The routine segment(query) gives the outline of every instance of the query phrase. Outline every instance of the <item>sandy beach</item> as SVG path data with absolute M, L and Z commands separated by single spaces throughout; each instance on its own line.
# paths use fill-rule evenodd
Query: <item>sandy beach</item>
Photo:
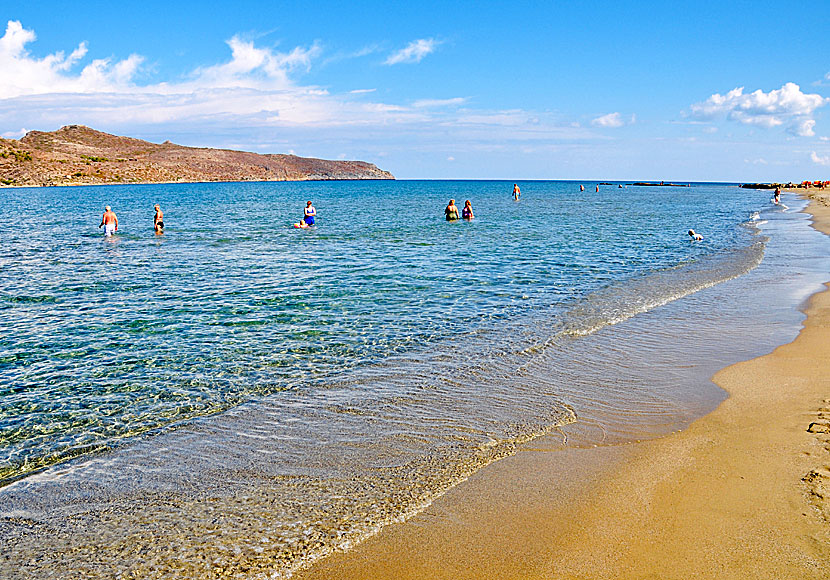
M 295 576 L 299 578 L 563 578 L 570 579 L 631 578 L 738 578 L 801 579 L 830 578 L 830 289 L 813 296 L 805 306 L 807 318 L 797 339 L 767 355 L 727 367 L 713 378 L 730 396 L 716 410 L 684 430 L 659 439 L 607 447 L 581 446 L 578 430 L 568 432 L 569 446 L 562 446 L 562 433 L 534 442 L 515 455 L 483 469 L 461 485 L 449 491 L 424 512 L 402 524 L 393 525 L 348 552 L 335 554 Z M 809 191 L 815 228 L 830 235 L 830 194 Z

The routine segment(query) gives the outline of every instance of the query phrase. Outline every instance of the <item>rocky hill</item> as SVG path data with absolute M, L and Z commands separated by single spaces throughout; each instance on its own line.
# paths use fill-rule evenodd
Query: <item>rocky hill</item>
M 167 142 L 156 144 L 137 139 L 112 135 L 78 125 L 70 125 L 53 132 L 31 131 L 19 140 L 0 139 L 0 185 L 19 186 L 83 185 L 90 184 L 225 181 L 288 181 L 321 180 L 394 179 L 393 175 L 367 162 L 357 161 L 333 161 L 279 154 L 262 154 L 220 149 L 186 147 Z

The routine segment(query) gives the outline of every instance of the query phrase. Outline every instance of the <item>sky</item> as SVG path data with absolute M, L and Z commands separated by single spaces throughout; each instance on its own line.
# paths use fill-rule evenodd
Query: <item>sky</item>
M 449 2 L 292 2 L 240 0 L 224 3 L 150 0 L 132 3 L 30 1 L 0 5 L 0 136 L 17 139 L 30 130 L 51 131 L 68 124 L 83 124 L 102 131 L 160 142 L 337 159 L 365 159 L 403 179 L 568 179 L 581 180 L 776 181 L 830 179 L 830 34 L 821 28 L 830 23 L 830 2 L 647 1 Z

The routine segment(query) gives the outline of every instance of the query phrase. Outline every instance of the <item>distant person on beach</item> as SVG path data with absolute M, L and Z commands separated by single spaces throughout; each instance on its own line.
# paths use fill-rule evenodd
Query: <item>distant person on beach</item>
M 156 234 L 162 234 L 164 226 L 163 219 L 163 213 L 161 209 L 160 210 L 160 205 L 156 204 L 154 207 L 155 211 L 154 220 L 154 230 Z
M 703 240 L 703 236 L 701 234 L 697 233 L 692 229 L 688 230 L 688 234 L 692 239 L 694 241 L 701 241 Z
M 459 214 L 457 206 L 455 204 L 455 200 L 451 199 L 448 205 L 445 209 L 445 216 L 447 221 L 454 221 L 459 219 Z
M 472 220 L 474 217 L 472 209 L 470 200 L 466 200 L 464 207 L 461 214 L 463 219 L 468 220 Z
M 311 201 L 307 201 L 307 205 L 304 211 L 304 222 L 309 226 L 314 225 L 315 223 L 316 210 L 313 206 Z
M 116 214 L 112 211 L 110 206 L 106 206 L 99 228 L 103 226 L 105 227 L 105 236 L 109 237 L 113 235 L 118 229 L 118 222 Z
M 513 193 L 513 197 L 515 201 L 519 201 L 520 196 L 521 192 L 519 186 L 516 184 L 514 184 Z

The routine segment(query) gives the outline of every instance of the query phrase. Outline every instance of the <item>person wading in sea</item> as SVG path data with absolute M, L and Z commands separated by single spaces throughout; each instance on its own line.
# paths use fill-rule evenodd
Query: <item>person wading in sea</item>
M 454 221 L 459 219 L 459 214 L 457 206 L 455 204 L 455 200 L 451 199 L 448 205 L 445 209 L 445 216 L 447 221 Z
M 309 226 L 314 225 L 315 223 L 316 210 L 313 206 L 311 201 L 307 201 L 307 205 L 304 211 L 304 222 Z
M 103 214 L 101 223 L 98 228 L 105 226 L 105 236 L 109 237 L 113 235 L 118 229 L 118 222 L 116 214 L 112 211 L 110 206 L 106 206 L 104 214 Z
M 160 208 L 160 205 L 156 204 L 154 207 L 155 211 L 154 220 L 154 229 L 156 234 L 160 234 L 163 233 L 164 224 L 163 221 L 163 213 Z

